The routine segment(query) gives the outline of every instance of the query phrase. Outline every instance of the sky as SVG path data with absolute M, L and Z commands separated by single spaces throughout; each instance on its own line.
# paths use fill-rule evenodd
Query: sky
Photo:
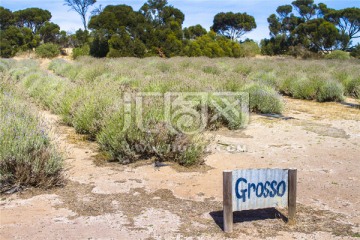
M 257 24 L 257 28 L 243 36 L 243 38 L 249 38 L 259 42 L 262 38 L 269 38 L 269 33 L 267 19 L 272 13 L 275 13 L 277 7 L 281 5 L 290 4 L 293 0 L 228 0 L 224 1 L 214 0 L 168 0 L 169 4 L 181 10 L 185 15 L 184 27 L 200 24 L 208 30 L 212 24 L 214 16 L 220 12 L 245 12 L 253 16 Z M 52 14 L 51 21 L 59 25 L 64 31 L 74 32 L 78 29 L 83 27 L 80 17 L 76 12 L 70 11 L 68 6 L 63 5 L 64 0 L 0 0 L 0 5 L 13 11 L 32 7 L 36 7 L 49 10 Z M 96 6 L 102 5 L 102 7 L 109 5 L 114 5 L 125 4 L 133 7 L 134 10 L 138 10 L 148 0 L 97 0 Z M 321 2 L 327 4 L 329 8 L 340 9 L 350 7 L 360 7 L 360 0 L 328 0 L 314 1 L 317 3 Z

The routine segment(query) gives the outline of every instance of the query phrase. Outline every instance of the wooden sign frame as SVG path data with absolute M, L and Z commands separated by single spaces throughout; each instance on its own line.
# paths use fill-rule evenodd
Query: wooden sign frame
M 229 233 L 233 232 L 233 199 L 232 192 L 233 194 L 232 187 L 233 189 L 232 180 L 233 171 L 224 171 L 223 174 L 223 214 L 224 232 Z M 288 169 L 288 224 L 296 224 L 296 205 L 297 183 L 297 169 Z

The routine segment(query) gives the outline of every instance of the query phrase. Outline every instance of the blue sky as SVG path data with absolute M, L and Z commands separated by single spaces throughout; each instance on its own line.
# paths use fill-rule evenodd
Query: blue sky
M 293 0 L 229 0 L 225 1 L 213 0 L 168 0 L 168 3 L 181 10 L 185 15 L 184 27 L 199 24 L 209 30 L 213 20 L 214 15 L 220 12 L 226 12 L 230 11 L 237 12 L 246 12 L 251 15 L 254 16 L 258 27 L 254 30 L 244 36 L 258 41 L 269 36 L 268 24 L 266 19 L 270 14 L 275 13 L 276 8 L 281 5 L 290 4 Z M 63 5 L 63 0 L 0 0 L 0 5 L 13 11 L 31 7 L 37 7 L 49 10 L 52 14 L 52 21 L 60 26 L 62 30 L 73 32 L 82 27 L 80 17 L 74 12 L 68 11 L 68 7 Z M 98 0 L 95 6 L 103 5 L 101 6 L 124 4 L 132 6 L 134 10 L 138 10 L 147 0 Z M 321 2 L 327 4 L 328 7 L 338 9 L 350 7 L 360 7 L 360 0 L 323 0 L 314 2 L 318 3 Z

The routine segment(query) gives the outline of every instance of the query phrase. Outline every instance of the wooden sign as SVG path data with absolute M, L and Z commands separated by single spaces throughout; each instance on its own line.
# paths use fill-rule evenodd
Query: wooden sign
M 232 232 L 233 226 L 233 212 L 237 211 L 268 208 L 275 207 L 288 207 L 288 221 L 291 225 L 295 223 L 296 202 L 296 186 L 297 170 L 281 169 L 248 169 L 244 170 L 223 171 L 223 195 L 224 217 L 224 232 Z

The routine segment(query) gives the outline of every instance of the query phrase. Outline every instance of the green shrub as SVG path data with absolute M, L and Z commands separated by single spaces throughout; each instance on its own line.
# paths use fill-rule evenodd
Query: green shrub
M 296 58 L 309 59 L 313 59 L 320 58 L 320 55 L 311 51 L 307 48 L 300 44 L 295 46 L 290 46 L 289 49 L 288 54 Z
M 283 109 L 283 103 L 281 97 L 272 87 L 265 85 L 254 83 L 247 86 L 244 89 L 244 91 L 249 93 L 250 97 L 250 110 L 255 112 L 266 113 L 281 113 Z
M 321 102 L 330 101 L 342 101 L 344 97 L 344 88 L 340 83 L 333 81 L 325 81 L 320 87 L 318 92 L 316 96 L 317 101 Z
M 349 53 L 339 50 L 336 50 L 325 56 L 326 59 L 332 59 L 345 60 L 350 59 L 350 57 Z
M 261 53 L 260 46 L 259 48 L 258 44 L 252 41 L 248 41 L 240 44 L 240 57 L 254 57 L 259 54 Z
M 58 45 L 51 43 L 45 43 L 36 48 L 35 52 L 38 57 L 43 58 L 52 58 L 57 57 L 60 53 L 60 48 Z
M 302 99 L 311 100 L 315 99 L 318 91 L 319 85 L 320 87 L 319 81 L 305 78 L 306 79 L 299 79 L 293 82 L 291 86 L 290 87 L 290 95 L 295 98 Z
M 90 92 L 91 95 L 81 99 L 80 103 L 76 106 L 76 110 L 73 115 L 72 124 L 77 132 L 83 134 L 89 134 L 91 138 L 95 138 L 96 134 L 100 131 L 102 125 L 102 121 L 105 115 L 107 109 L 111 103 L 111 98 L 107 98 L 106 94 L 93 94 Z
M 10 58 L 14 56 L 15 56 L 16 53 L 18 48 L 14 48 L 9 42 L 2 38 L 0 42 L 0 57 L 5 58 Z
M 358 43 L 352 50 L 350 54 L 352 57 L 360 59 L 360 43 Z
M 55 148 L 51 145 L 50 140 L 46 132 L 46 126 L 42 124 L 38 117 L 34 114 L 32 109 L 27 105 L 19 101 L 17 97 L 8 92 L 6 93 L 1 92 L 0 95 L 0 183 L 0 190 L 3 190 L 14 185 L 42 187 L 45 188 L 61 184 L 63 179 L 61 174 L 62 170 L 62 156 L 56 152 Z
M 81 56 L 89 56 L 90 54 L 90 49 L 89 45 L 85 44 L 84 46 L 76 48 L 73 49 L 72 54 L 72 58 L 75 59 L 76 59 Z
M 346 94 L 350 96 L 360 98 L 360 77 L 356 78 L 355 78 L 349 81 L 346 86 Z
M 177 162 L 182 165 L 191 165 L 199 163 L 203 154 L 206 145 L 201 141 L 199 137 L 190 136 L 183 134 L 176 134 L 171 132 L 164 123 L 150 118 L 145 119 L 144 126 L 157 131 L 149 130 L 145 131 L 141 129 L 134 123 L 130 123 L 130 125 L 126 127 L 123 111 L 121 110 L 109 117 L 100 133 L 97 136 L 97 140 L 100 145 L 102 150 L 109 154 L 112 159 L 123 164 L 134 162 L 142 158 L 156 157 L 159 161 L 172 161 Z M 153 124 L 149 125 L 151 121 Z

